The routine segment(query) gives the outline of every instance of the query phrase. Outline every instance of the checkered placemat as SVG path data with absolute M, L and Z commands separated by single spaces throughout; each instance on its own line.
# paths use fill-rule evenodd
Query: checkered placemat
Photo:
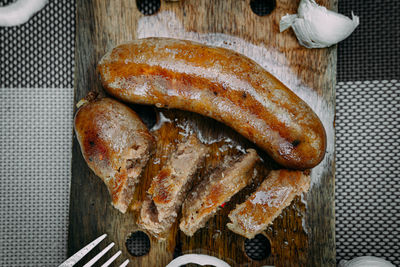
M 0 266 L 55 266 L 65 259 L 66 253 L 71 153 L 74 56 L 75 1 L 52 0 L 26 24 L 16 27 L 0 28 L 0 89 L 1 93 L 0 134 Z M 360 25 L 352 35 L 338 46 L 336 129 L 336 227 L 337 261 L 364 255 L 373 255 L 386 258 L 396 265 L 400 265 L 399 231 L 400 197 L 399 149 L 400 69 L 400 50 L 398 46 L 400 39 L 400 1 L 373 1 L 339 0 L 339 12 L 349 16 L 352 9 L 360 18 Z M 13 0 L 0 0 L 1 6 Z

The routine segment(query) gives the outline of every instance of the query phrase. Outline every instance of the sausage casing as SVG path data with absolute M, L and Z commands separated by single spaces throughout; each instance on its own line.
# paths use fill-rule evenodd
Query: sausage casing
M 164 38 L 148 38 L 136 40 L 117 46 L 104 56 L 98 66 L 104 88 L 112 95 L 125 101 L 180 109 L 195 112 L 215 119 L 231 127 L 266 151 L 275 161 L 286 167 L 296 169 L 307 169 L 315 166 L 323 159 L 326 148 L 326 135 L 322 123 L 310 107 L 276 78 L 252 60 L 238 53 L 228 49 L 208 46 L 190 41 Z
M 133 198 L 133 192 L 143 169 L 149 159 L 154 140 L 147 128 L 135 112 L 123 104 L 115 100 L 108 98 L 92 101 L 81 107 L 77 112 L 75 116 L 74 123 L 76 136 L 80 145 L 83 156 L 88 165 L 96 175 L 100 177 L 106 185 L 111 195 L 113 206 L 125 214 L 130 203 Z

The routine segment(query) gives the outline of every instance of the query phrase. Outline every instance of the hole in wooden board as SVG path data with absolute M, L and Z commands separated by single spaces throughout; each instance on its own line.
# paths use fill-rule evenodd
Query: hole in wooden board
M 138 9 L 142 14 L 147 15 L 152 15 L 158 12 L 160 8 L 161 4 L 161 0 L 136 0 L 136 4 Z
M 246 255 L 253 260 L 260 261 L 266 259 L 271 253 L 271 245 L 269 239 L 265 236 L 261 234 L 257 234 L 253 239 L 246 239 L 244 244 L 245 250 Z
M 132 233 L 128 236 L 128 237 L 125 243 L 127 249 L 130 254 L 136 257 L 147 255 L 150 250 L 150 240 L 146 233 L 145 233 L 141 231 L 137 231 Z
M 269 14 L 275 9 L 276 5 L 276 0 L 251 0 L 250 2 L 250 6 L 252 10 L 256 15 L 260 16 L 264 16 Z

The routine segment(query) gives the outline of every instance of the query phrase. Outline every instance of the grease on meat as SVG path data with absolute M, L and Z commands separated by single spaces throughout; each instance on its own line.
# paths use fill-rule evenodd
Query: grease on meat
M 237 206 L 229 215 L 231 222 L 227 224 L 227 227 L 234 232 L 245 237 L 250 239 L 265 230 L 268 225 L 280 214 L 285 207 L 289 206 L 295 196 L 299 195 L 309 189 L 310 181 L 310 177 L 302 172 L 301 171 L 279 170 L 271 171 L 271 172 L 261 185 L 257 189 L 245 202 Z
M 75 132 L 84 158 L 88 165 L 98 177 L 100 177 L 106 185 L 111 195 L 113 206 L 122 212 L 125 213 L 133 197 L 135 186 L 139 181 L 141 173 L 149 158 L 154 139 L 136 113 L 123 104 L 115 100 L 108 98 L 103 98 L 99 100 L 94 100 L 82 106 L 76 113 L 74 122 L 75 126 Z
M 139 223 L 146 229 L 159 239 L 164 239 L 164 237 L 175 221 L 183 201 L 192 185 L 194 179 L 198 169 L 204 161 L 205 157 L 209 150 L 205 145 L 200 142 L 196 136 L 192 135 L 184 142 L 179 144 L 175 152 L 170 157 L 167 162 L 153 179 L 149 189 L 147 198 L 144 202 L 141 210 Z
M 253 175 L 253 170 L 255 163 L 260 159 L 254 149 L 248 149 L 246 154 L 238 156 L 226 156 L 223 163 L 213 171 L 207 179 L 205 179 L 190 192 L 182 207 L 182 218 L 180 224 L 180 229 L 187 235 L 191 236 L 199 229 L 204 226 L 209 219 L 215 215 L 221 205 L 227 202 L 237 193 L 252 181 Z
M 133 41 L 117 46 L 104 56 L 98 66 L 104 88 L 112 95 L 125 101 L 181 109 L 198 113 L 215 119 L 228 125 L 263 149 L 276 161 L 283 166 L 294 169 L 305 169 L 314 167 L 323 159 L 326 148 L 326 135 L 322 123 L 310 107 L 276 78 L 252 60 L 238 53 L 228 49 L 208 46 L 191 41 L 163 38 L 147 38 Z

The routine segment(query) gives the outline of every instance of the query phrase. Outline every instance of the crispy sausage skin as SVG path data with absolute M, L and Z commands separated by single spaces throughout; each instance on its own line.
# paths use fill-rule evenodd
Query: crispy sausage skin
M 108 93 L 124 101 L 181 109 L 198 113 L 215 119 L 231 127 L 266 151 L 275 161 L 286 167 L 296 169 L 306 169 L 316 166 L 324 157 L 326 146 L 326 135 L 322 123 L 311 108 L 277 79 L 252 60 L 236 52 L 223 48 L 207 46 L 190 41 L 164 38 L 148 38 L 136 40 L 117 46 L 104 56 L 98 66 L 103 85 Z
M 107 186 L 112 198 L 112 205 L 122 212 L 125 213 L 133 197 L 135 186 L 138 181 L 143 168 L 149 159 L 154 140 L 147 128 L 134 111 L 115 100 L 108 98 L 91 101 L 80 108 L 76 113 L 74 122 L 76 136 L 80 145 L 83 156 L 88 165 L 96 175 L 100 177 Z

